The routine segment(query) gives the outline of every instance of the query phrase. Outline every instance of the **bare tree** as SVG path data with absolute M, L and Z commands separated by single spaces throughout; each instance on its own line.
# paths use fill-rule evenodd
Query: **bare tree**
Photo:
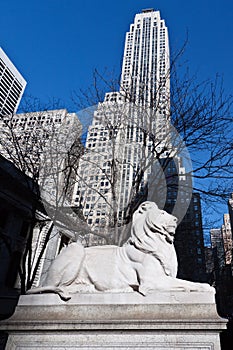
M 67 220 L 66 215 L 62 215 L 61 207 L 65 207 L 69 199 L 73 184 L 72 180 L 73 170 L 78 162 L 82 148 L 79 140 L 81 127 L 75 115 L 67 115 L 67 111 L 61 110 L 44 110 L 40 112 L 30 112 L 17 115 L 1 116 L 1 127 L 2 135 L 0 143 L 1 153 L 17 167 L 25 176 L 25 181 L 32 194 L 37 199 L 32 201 L 30 219 L 30 226 L 28 232 L 25 232 L 25 238 L 19 270 L 21 289 L 22 294 L 33 285 L 45 255 L 46 248 L 53 235 L 58 233 L 67 235 L 70 239 L 74 239 L 74 234 L 69 230 L 65 229 L 64 221 Z M 48 191 L 48 184 L 51 195 L 48 201 L 41 197 L 42 192 Z M 69 140 L 65 153 L 61 146 L 61 142 L 64 144 Z M 68 133 L 71 127 L 73 131 L 72 139 Z M 54 224 L 58 225 L 58 230 L 54 231 Z M 61 141 L 61 130 L 63 132 Z M 50 169 L 49 175 L 48 168 Z
M 193 191 L 200 193 L 207 204 L 216 206 L 216 202 L 225 201 L 232 189 L 232 97 L 225 94 L 222 81 L 218 76 L 213 80 L 207 80 L 200 82 L 197 78 L 189 76 L 188 70 L 180 72 L 177 63 L 181 53 L 179 51 L 162 81 L 157 81 L 156 88 L 150 88 L 149 81 L 143 82 L 137 96 L 131 91 L 124 88 L 116 79 L 110 80 L 101 75 L 98 71 L 94 71 L 93 87 L 87 90 L 74 93 L 73 98 L 79 108 L 97 103 L 97 109 L 93 124 L 89 128 L 87 142 L 81 169 L 78 174 L 79 191 L 85 193 L 80 193 L 79 200 L 76 204 L 83 210 L 85 219 L 90 222 L 94 233 L 104 233 L 106 243 L 120 244 L 128 237 L 125 228 L 131 219 L 134 209 L 142 199 L 148 198 L 148 185 L 150 194 L 161 206 L 165 206 L 168 187 L 175 190 L 179 194 L 181 188 L 183 193 L 186 192 L 188 199 L 186 206 L 182 210 L 182 198 L 177 198 L 175 209 L 180 220 L 190 201 Z M 103 198 L 109 210 L 108 222 L 104 222 L 106 229 L 102 228 L 95 231 L 95 226 L 100 227 L 98 217 L 96 226 L 91 220 L 98 207 L 98 198 Z M 97 194 L 96 203 L 87 209 L 88 190 L 91 195 Z M 120 207 L 120 193 L 128 190 L 127 203 Z M 95 169 L 97 175 L 91 179 L 82 169 Z M 121 187 L 127 179 L 127 171 L 123 169 L 130 169 L 126 190 Z M 175 162 L 175 171 L 168 173 L 171 162 Z M 150 104 L 146 103 L 145 93 L 150 94 Z M 108 152 L 101 150 L 101 145 L 105 142 Z M 101 182 L 108 182 L 108 188 L 101 188 Z M 110 90 L 103 100 L 103 90 Z M 167 87 L 171 81 L 171 87 Z
M 127 240 L 132 216 L 135 209 L 146 198 L 154 200 L 163 208 L 167 202 L 167 191 L 173 189 L 176 193 L 176 203 L 172 203 L 172 209 L 181 221 L 190 202 L 193 190 L 200 192 L 209 203 L 227 198 L 232 189 L 232 100 L 231 96 L 225 96 L 221 80 L 217 78 L 213 81 L 200 82 L 186 73 L 182 77 L 176 67 L 179 52 L 169 70 L 152 88 L 148 81 L 143 81 L 137 94 L 121 85 L 118 79 L 94 72 L 93 88 L 73 94 L 73 100 L 77 105 L 79 110 L 78 117 L 86 123 L 87 138 L 85 148 L 71 136 L 64 124 L 64 134 L 57 131 L 53 122 L 44 128 L 41 118 L 40 132 L 32 125 L 25 134 L 23 116 L 17 129 L 15 116 L 5 117 L 2 120 L 5 135 L 0 142 L 2 148 L 9 159 L 33 179 L 47 216 L 36 217 L 31 230 L 28 234 L 20 271 L 23 292 L 32 285 L 46 246 L 51 237 L 52 228 L 48 223 L 52 221 L 70 240 L 83 239 L 88 246 L 94 236 L 95 243 L 123 244 Z M 33 250 L 33 228 L 37 224 L 39 232 L 38 237 L 47 224 L 49 227 L 40 251 L 36 256 Z M 75 185 L 75 196 L 71 195 Z M 185 202 L 182 198 L 181 193 L 185 194 Z M 22 126 L 23 132 L 18 132 Z M 35 207 L 34 213 L 39 209 Z

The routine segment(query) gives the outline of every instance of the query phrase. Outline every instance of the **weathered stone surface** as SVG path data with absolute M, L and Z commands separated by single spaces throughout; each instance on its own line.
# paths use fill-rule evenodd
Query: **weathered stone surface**
M 21 296 L 14 315 L 10 318 L 0 323 L 0 329 L 7 331 L 9 335 L 6 350 L 51 349 L 62 350 L 73 349 L 104 349 L 108 350 L 117 349 L 125 350 L 129 349 L 184 350 L 182 349 L 220 350 L 219 332 L 226 328 L 226 320 L 219 317 L 217 313 L 213 293 L 195 292 L 188 293 L 184 292 L 166 292 L 162 293 L 149 293 L 146 298 L 137 293 L 129 293 L 115 294 L 109 293 L 78 294 L 67 302 L 62 301 L 57 295 L 47 294 Z

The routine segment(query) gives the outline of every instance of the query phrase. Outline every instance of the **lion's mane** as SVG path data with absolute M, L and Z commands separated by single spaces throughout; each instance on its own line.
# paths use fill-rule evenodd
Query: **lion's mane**
M 162 210 L 160 210 L 156 204 L 148 201 L 141 204 L 140 206 L 134 215 L 133 220 L 131 232 L 131 236 L 126 244 L 132 244 L 139 250 L 152 255 L 159 260 L 164 270 L 166 275 L 176 277 L 177 271 L 177 259 L 173 241 L 170 236 L 168 230 L 169 226 L 176 221 L 175 217 Z

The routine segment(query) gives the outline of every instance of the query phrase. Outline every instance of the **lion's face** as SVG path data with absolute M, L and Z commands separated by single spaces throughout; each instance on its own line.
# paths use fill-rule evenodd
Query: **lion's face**
M 147 202 L 142 203 L 139 207 L 134 214 L 133 219 L 133 227 L 137 228 L 142 232 L 143 231 L 147 234 L 159 233 L 164 236 L 167 242 L 173 243 L 174 239 L 175 232 L 177 227 L 177 218 L 163 210 L 160 210 L 157 205 L 153 202 L 145 201 Z
M 167 241 L 171 243 L 174 241 L 175 232 L 177 227 L 177 218 L 163 210 L 160 210 L 161 224 L 161 225 L 165 231 Z

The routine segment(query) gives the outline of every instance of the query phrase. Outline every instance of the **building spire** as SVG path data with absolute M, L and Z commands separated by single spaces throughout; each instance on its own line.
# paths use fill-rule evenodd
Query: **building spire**
M 147 9 L 142 9 L 142 13 L 152 12 L 156 11 L 152 8 L 145 8 Z

